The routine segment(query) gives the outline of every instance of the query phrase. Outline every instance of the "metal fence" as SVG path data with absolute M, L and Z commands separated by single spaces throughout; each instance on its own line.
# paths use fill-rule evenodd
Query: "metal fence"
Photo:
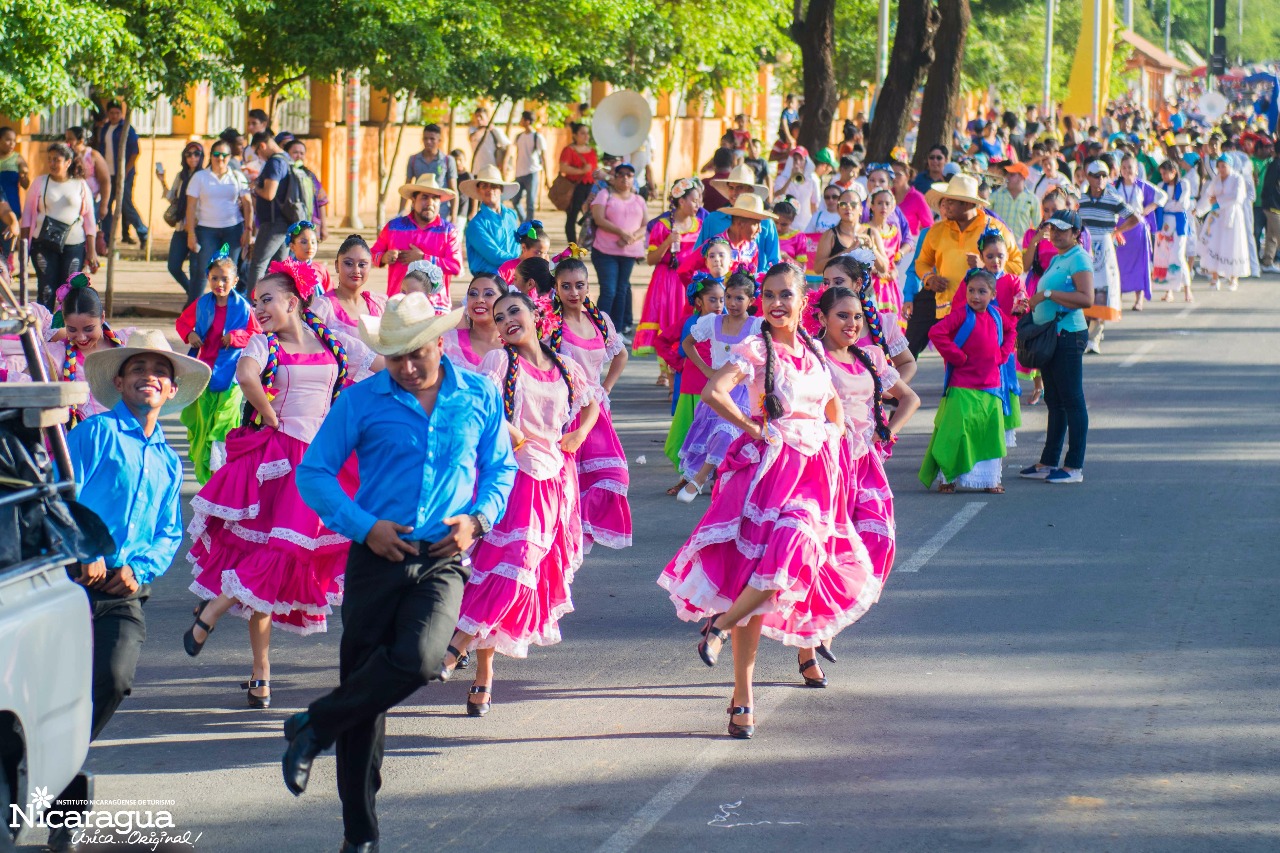
M 310 114 L 311 108 L 309 95 L 305 99 L 291 100 L 277 104 L 273 119 L 273 123 L 275 131 L 287 131 L 296 135 L 305 136 L 310 132 Z M 303 84 L 309 93 L 309 85 L 305 84 Z
M 243 131 L 246 122 L 247 110 L 247 97 L 243 93 L 225 97 L 217 96 L 211 96 L 209 102 L 208 118 L 205 133 L 210 136 L 217 136 L 225 129 L 229 127 Z
M 148 110 L 137 109 L 130 115 L 130 124 L 140 136 L 152 135 L 163 136 L 171 135 L 173 131 L 173 109 L 167 97 L 161 95 L 154 106 Z

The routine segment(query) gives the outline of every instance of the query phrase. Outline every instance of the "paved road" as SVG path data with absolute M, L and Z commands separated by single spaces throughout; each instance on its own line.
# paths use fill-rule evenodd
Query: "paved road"
M 1280 774 L 1275 757 L 1279 693 L 1276 544 L 1280 338 L 1279 285 L 1249 281 L 1239 293 L 1202 293 L 1194 309 L 1158 303 L 1120 323 L 1085 368 L 1092 423 L 1086 484 L 1062 488 L 1012 479 L 1006 496 L 926 494 L 913 479 L 929 433 L 941 372 L 937 358 L 927 359 L 916 383 L 926 401 L 888 467 L 897 492 L 900 562 L 879 605 L 840 638 L 827 691 L 799 687 L 794 655 L 767 641 L 762 648 L 757 739 L 741 743 L 724 737 L 731 668 L 706 669 L 695 656 L 695 627 L 679 622 L 654 580 L 699 513 L 661 494 L 672 478 L 659 451 L 666 424 L 653 363 L 635 363 L 616 393 L 616 421 L 631 460 L 645 454 L 649 464 L 631 468 L 636 547 L 621 553 L 596 551 L 579 574 L 562 644 L 517 662 L 500 659 L 493 714 L 480 721 L 462 715 L 467 680 L 425 688 L 391 714 L 381 809 L 384 851 L 960 850 L 1273 850 L 1280 846 Z M 170 798 L 179 826 L 202 832 L 199 851 L 335 851 L 342 836 L 331 755 L 319 758 L 309 793 L 295 801 L 280 783 L 281 720 L 335 682 L 338 633 L 303 639 L 279 634 L 274 651 L 274 708 L 249 712 L 235 684 L 250 672 L 245 623 L 228 618 L 196 663 L 179 646 L 192 604 L 185 561 L 159 582 L 147 610 L 150 631 L 135 691 L 89 755 L 100 796 Z M 1033 407 L 1006 470 L 1011 474 L 1037 456 L 1045 411 Z

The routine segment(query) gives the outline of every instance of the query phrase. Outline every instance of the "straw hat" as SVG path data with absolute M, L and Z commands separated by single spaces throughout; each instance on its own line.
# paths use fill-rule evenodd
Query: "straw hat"
M 388 300 L 384 313 L 379 317 L 361 316 L 359 320 L 359 334 L 362 341 L 377 353 L 386 356 L 401 355 L 415 351 L 441 337 L 445 332 L 457 327 L 463 317 L 463 308 L 442 315 L 438 314 L 424 293 L 415 292 L 408 294 L 397 294 Z
M 503 186 L 502 199 L 509 200 L 515 197 L 519 190 L 519 184 L 514 182 L 506 182 L 496 166 L 491 164 L 483 167 L 471 178 L 460 183 L 459 188 L 460 192 L 470 198 L 478 200 L 477 188 L 479 183 L 487 183 Z
M 989 203 L 978 195 L 979 182 L 976 177 L 965 174 L 958 174 L 951 177 L 947 183 L 933 183 L 926 195 L 926 200 L 930 206 L 936 208 L 942 199 L 951 199 L 974 204 L 985 207 Z
M 776 221 L 777 215 L 764 209 L 764 201 L 757 195 L 745 193 L 737 198 L 734 205 L 720 208 L 720 212 L 733 217 L 738 217 L 755 220 L 771 219 Z
M 178 389 L 176 395 L 161 408 L 161 415 L 177 413 L 196 400 L 207 387 L 211 374 L 211 368 L 198 359 L 174 353 L 163 332 L 156 330 L 138 330 L 131 335 L 127 346 L 96 351 L 88 355 L 84 363 L 85 375 L 94 398 L 106 408 L 113 408 L 121 399 L 121 393 L 115 388 L 114 381 L 125 361 L 134 355 L 153 352 L 164 356 L 172 363 L 174 374 L 173 380 Z
M 767 198 L 769 194 L 769 187 L 755 183 L 756 177 L 754 171 L 743 163 L 733 169 L 726 178 L 709 181 L 711 185 L 724 195 L 728 195 L 730 184 L 737 184 L 750 185 L 753 189 L 754 194 L 763 199 Z
M 422 193 L 434 196 L 446 200 L 452 200 L 456 198 L 456 193 L 439 185 L 435 175 L 428 173 L 417 177 L 413 182 L 402 185 L 398 190 L 399 194 L 407 200 L 412 200 L 413 194 Z

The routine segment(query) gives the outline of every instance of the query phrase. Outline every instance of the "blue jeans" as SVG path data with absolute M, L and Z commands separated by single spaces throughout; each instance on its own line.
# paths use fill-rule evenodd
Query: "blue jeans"
M 528 174 L 516 176 L 515 180 L 519 187 L 517 194 L 511 201 L 513 207 L 519 215 L 523 200 L 524 205 L 523 220 L 530 221 L 534 219 L 539 185 L 540 171 Z
M 167 257 L 167 264 L 169 273 L 188 295 L 188 303 L 193 301 L 191 297 L 192 285 L 191 279 L 194 275 L 196 259 L 194 254 L 189 251 L 187 243 L 187 235 L 185 230 L 177 230 L 172 234 Z M 190 277 L 183 268 L 185 264 L 192 275 Z
M 206 286 L 208 264 L 224 244 L 228 246 L 230 256 L 238 268 L 241 252 L 241 239 L 244 228 L 243 222 L 234 225 L 220 228 L 196 225 L 195 232 L 199 249 L 195 257 L 194 266 L 191 272 L 191 285 L 188 291 L 188 302 L 194 301 L 202 295 Z
M 625 334 L 630 321 L 632 296 L 630 278 L 636 258 L 607 254 L 593 249 L 591 255 L 599 285 L 598 308 L 609 316 L 620 334 Z
M 1087 331 L 1059 332 L 1052 362 L 1042 372 L 1048 420 L 1045 445 L 1039 464 L 1058 467 L 1064 441 L 1069 434 L 1069 447 L 1063 467 L 1081 470 L 1084 466 L 1088 425 L 1088 416 L 1083 389 L 1082 362 Z

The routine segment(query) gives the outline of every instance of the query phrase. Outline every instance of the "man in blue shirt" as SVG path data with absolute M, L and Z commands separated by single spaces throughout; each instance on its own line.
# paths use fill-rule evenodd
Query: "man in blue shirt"
M 754 183 L 754 172 L 743 163 L 733 169 L 725 179 L 711 181 L 712 185 L 728 199 L 730 206 L 735 206 L 740 196 L 753 192 L 768 202 L 768 188 Z M 760 222 L 760 230 L 756 240 L 758 248 L 757 263 L 757 272 L 763 273 L 779 262 L 779 242 L 777 229 L 772 219 L 766 218 Z M 697 243 L 698 249 L 713 237 L 725 234 L 731 223 L 731 216 L 718 210 L 707 214 L 703 221 Z
M 453 634 L 470 565 L 463 553 L 502 516 L 515 478 L 516 467 L 498 389 L 486 378 L 455 368 L 444 355 L 440 335 L 458 325 L 462 311 L 438 317 L 423 293 L 392 296 L 382 317 L 361 317 L 360 338 L 386 358 L 386 370 L 346 390 L 333 406 L 296 472 L 298 490 L 327 526 L 352 540 L 346 573 L 338 687 L 286 721 L 285 732 L 290 744 L 282 760 L 286 786 L 297 796 L 306 789 L 313 757 L 336 742 L 339 796 L 343 803 L 344 851 L 377 851 L 378 827 L 374 804 L 381 763 L 385 712 L 442 672 L 446 648 Z M 338 474 L 353 451 L 359 459 L 360 486 L 353 500 L 338 485 Z
M 483 274 L 495 275 L 503 263 L 518 256 L 519 248 L 515 235 L 518 221 L 517 212 L 502 203 L 515 197 L 519 190 L 519 184 L 504 181 L 496 166 L 489 165 L 481 168 L 475 177 L 462 181 L 459 188 L 461 193 L 475 201 L 474 212 L 465 229 L 465 241 L 468 266 L 472 276 Z
M 211 368 L 196 359 L 174 354 L 161 331 L 138 331 L 127 346 L 90 353 L 85 362 L 85 374 L 95 399 L 113 408 L 88 419 L 68 433 L 67 440 L 80 502 L 99 516 L 112 534 L 116 550 L 71 572 L 74 579 L 85 587 L 92 613 L 93 641 L 91 739 L 96 739 L 132 687 L 146 628 L 142 607 L 150 595 L 150 584 L 167 571 L 181 544 L 183 535 L 180 496 L 183 474 L 180 459 L 168 445 L 158 419 L 164 414 L 175 414 L 199 397 L 209 382 Z M 49 843 L 53 849 L 74 849 L 68 829 L 54 830 Z M 59 799 L 85 800 L 75 782 Z

